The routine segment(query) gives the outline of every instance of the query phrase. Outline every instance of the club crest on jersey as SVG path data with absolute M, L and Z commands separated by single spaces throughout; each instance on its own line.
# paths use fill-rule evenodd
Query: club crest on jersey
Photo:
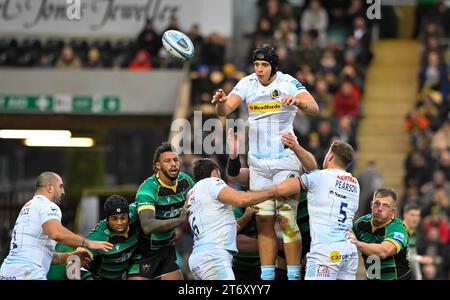
M 143 265 L 142 266 L 142 272 L 145 273 L 149 273 L 150 271 L 151 264 L 145 264 Z
M 271 95 L 272 99 L 277 99 L 281 94 L 281 92 L 277 89 L 275 89 L 271 91 Z
M 287 177 L 288 179 L 293 178 L 295 178 L 296 177 L 294 173 L 290 173 Z

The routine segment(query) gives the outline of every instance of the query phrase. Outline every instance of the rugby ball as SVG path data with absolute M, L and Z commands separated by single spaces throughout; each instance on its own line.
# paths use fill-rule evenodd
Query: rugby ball
M 194 47 L 192 41 L 183 33 L 179 31 L 175 30 L 169 30 L 163 33 L 162 41 L 164 48 L 174 57 L 186 61 L 191 59 L 194 55 Z

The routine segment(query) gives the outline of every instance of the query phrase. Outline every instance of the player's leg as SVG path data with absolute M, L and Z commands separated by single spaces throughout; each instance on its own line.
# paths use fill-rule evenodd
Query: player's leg
M 340 269 L 336 279 L 340 280 L 356 280 L 356 274 L 357 274 L 359 258 L 357 249 L 355 245 L 349 241 L 343 243 L 343 252 L 346 253 L 342 255 L 342 260 Z
M 299 228 L 297 224 L 297 211 L 299 194 L 292 196 L 286 200 L 276 201 L 276 207 L 279 225 L 281 230 L 284 244 L 284 250 L 286 257 L 288 276 L 289 280 L 299 280 L 301 276 L 300 275 L 301 240 L 301 236 Z M 293 157 L 288 157 L 280 160 L 280 162 L 275 162 L 280 170 L 284 164 L 284 170 L 276 172 L 273 179 L 273 184 L 278 184 L 291 177 L 299 177 L 299 170 L 293 170 L 295 166 L 299 166 L 298 162 Z
M 26 264 L 13 264 L 3 263 L 0 270 L 0 280 L 47 280 L 47 274 L 42 270 Z
M 189 259 L 189 264 L 192 275 L 195 280 L 236 280 L 232 268 L 232 255 L 228 251 L 224 250 L 205 250 L 201 252 L 193 253 Z
M 301 280 L 305 280 L 306 269 L 306 265 L 307 261 L 306 256 L 309 251 L 310 251 L 311 239 L 309 229 L 308 231 L 302 232 L 301 233 L 302 238 L 301 241 L 302 247 L 300 252 L 301 254 L 301 261 L 300 259 L 301 265 Z
M 275 263 L 278 250 L 278 242 L 274 226 L 275 222 L 275 202 L 270 200 L 269 200 L 254 206 L 256 213 L 256 219 L 258 234 L 258 249 L 260 257 L 261 267 L 261 279 L 266 280 L 273 280 L 275 277 Z M 249 190 L 256 191 L 268 189 L 272 184 L 272 175 L 268 167 L 266 159 L 258 159 L 249 154 L 250 178 Z
M 268 200 L 255 206 L 256 211 L 256 221 L 258 233 L 258 248 L 260 256 L 261 268 L 261 279 L 266 280 L 273 280 L 275 276 L 275 262 L 278 250 L 278 245 L 277 238 L 274 226 L 275 224 L 275 201 Z M 272 180 L 263 176 L 256 172 L 250 169 L 250 190 L 255 191 L 266 189 L 272 185 Z
M 340 253 L 336 250 L 335 243 L 330 243 L 328 244 L 320 244 L 312 246 L 310 251 L 307 255 L 307 260 L 305 280 L 336 280 L 339 272 L 340 258 Z
M 183 276 L 182 275 L 181 270 L 176 270 L 178 271 L 175 271 L 161 275 L 162 276 L 155 277 L 155 280 L 183 280 Z
M 337 278 L 338 271 L 334 269 L 329 265 L 324 264 L 319 261 L 313 258 L 308 254 L 307 257 L 307 262 L 306 269 L 305 280 L 336 280 Z
M 182 273 L 178 264 L 178 259 L 176 251 L 175 246 L 171 246 L 163 247 L 160 251 L 159 267 L 158 268 L 160 271 L 156 274 L 154 279 L 167 280 L 183 280 Z

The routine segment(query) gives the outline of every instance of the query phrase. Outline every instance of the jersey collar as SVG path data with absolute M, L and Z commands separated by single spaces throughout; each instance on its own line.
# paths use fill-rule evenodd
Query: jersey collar
M 371 224 L 372 232 L 373 232 L 380 228 L 385 227 L 393 221 L 395 219 L 392 219 L 385 223 L 378 226 L 374 225 L 373 223 L 373 219 L 371 219 L 370 224 Z
M 177 189 L 178 183 L 178 179 L 177 179 L 175 184 L 171 186 L 166 184 L 160 179 L 159 174 L 158 172 L 156 175 L 156 176 L 158 180 L 158 181 L 163 187 L 173 190 L 173 191 L 175 194 Z

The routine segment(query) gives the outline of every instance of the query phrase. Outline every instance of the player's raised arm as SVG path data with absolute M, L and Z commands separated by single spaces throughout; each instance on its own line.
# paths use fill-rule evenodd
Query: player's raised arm
M 315 116 L 319 114 L 319 108 L 317 103 L 313 97 L 307 90 L 304 91 L 294 96 L 288 95 L 287 95 L 281 99 L 281 103 L 284 105 L 294 105 L 309 115 Z
M 227 96 L 223 90 L 221 89 L 220 89 L 213 95 L 211 103 L 216 105 L 215 107 L 216 113 L 220 116 L 226 116 L 230 114 L 232 112 L 239 106 L 242 101 L 242 97 L 236 94 L 230 94 Z
M 248 186 L 249 182 L 249 168 L 241 168 L 240 158 L 238 152 L 239 147 L 239 143 L 237 135 L 231 127 L 228 132 L 227 144 L 230 152 L 227 163 L 227 174 L 230 181 L 237 183 L 243 186 Z
M 295 154 L 302 164 L 303 169 L 306 173 L 314 169 L 317 169 L 318 167 L 317 163 L 313 154 L 302 147 L 297 141 L 296 137 L 290 132 L 283 134 L 282 139 L 282 143 L 290 148 Z

